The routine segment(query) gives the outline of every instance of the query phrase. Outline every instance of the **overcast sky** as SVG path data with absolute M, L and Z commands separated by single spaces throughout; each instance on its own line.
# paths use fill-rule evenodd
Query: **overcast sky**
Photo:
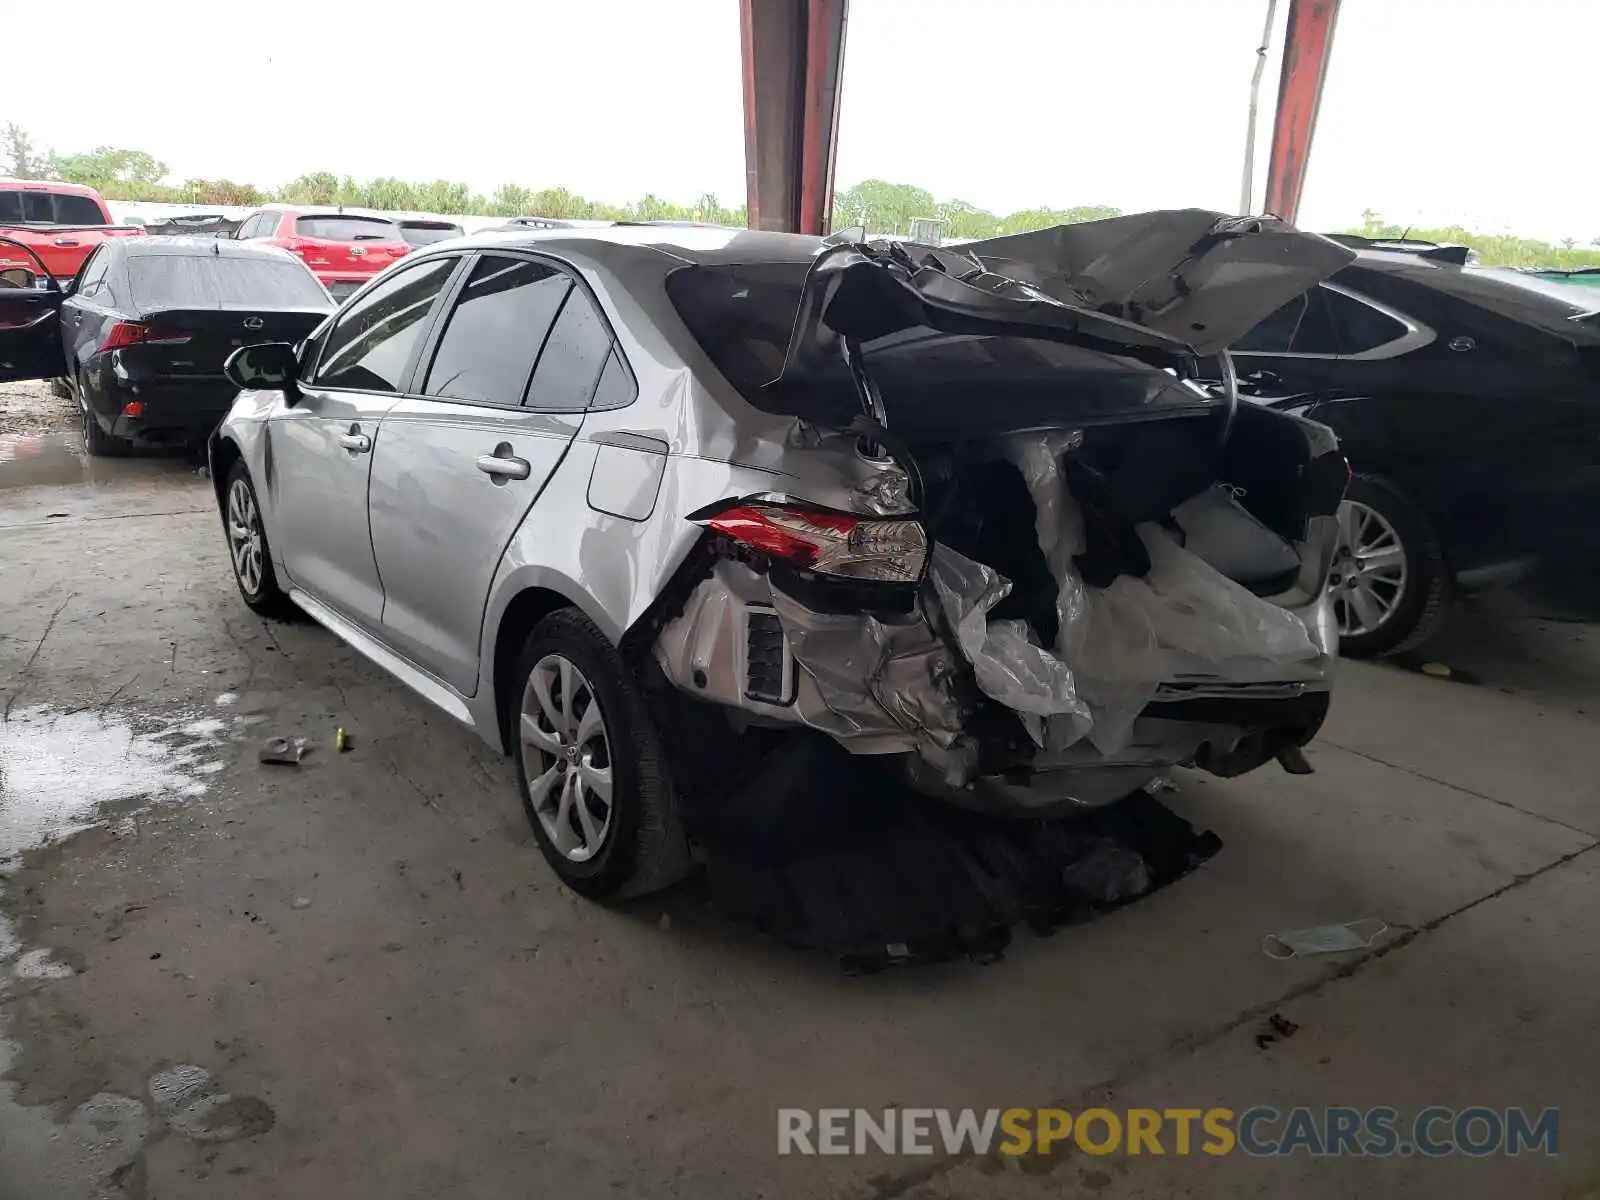
M 275 185 L 306 171 L 466 180 L 484 192 L 507 180 L 621 202 L 649 191 L 684 203 L 711 189 L 727 204 L 744 199 L 737 0 L 452 0 L 447 4 L 378 5 L 371 3 L 150 5 L 74 0 L 67 43 L 60 13 L 47 4 L 13 4 L 4 19 L 6 45 L 64 72 L 0 85 L 0 122 L 15 121 L 60 152 L 106 145 L 147 149 L 171 166 L 173 178 L 208 177 Z M 1249 77 L 1267 0 L 851 0 L 837 179 L 841 187 L 870 176 L 911 183 L 997 211 L 1103 203 L 1130 210 L 1185 205 L 1237 207 Z M 1310 229 L 1351 225 L 1370 207 L 1392 220 L 1589 241 L 1600 236 L 1600 157 L 1594 153 L 1595 89 L 1583 56 L 1600 44 L 1600 1 L 1577 0 L 1344 0 L 1300 219 Z M 1280 0 L 1257 152 L 1263 175 L 1287 0 Z

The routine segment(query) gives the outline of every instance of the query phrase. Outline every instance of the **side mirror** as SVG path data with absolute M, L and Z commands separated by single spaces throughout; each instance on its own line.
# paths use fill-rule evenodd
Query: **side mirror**
M 244 390 L 280 390 L 291 404 L 298 398 L 298 364 L 294 347 L 284 342 L 270 342 L 241 347 L 230 355 L 224 365 L 224 373 L 232 383 Z

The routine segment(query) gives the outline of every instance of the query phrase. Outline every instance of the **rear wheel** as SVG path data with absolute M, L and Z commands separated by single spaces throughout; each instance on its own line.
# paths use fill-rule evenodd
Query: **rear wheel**
M 525 809 L 544 857 L 562 881 L 581 894 L 596 900 L 618 899 L 658 890 L 680 880 L 692 866 L 662 745 L 639 688 L 617 650 L 592 621 L 576 609 L 562 609 L 542 619 L 530 633 L 519 660 L 516 691 L 521 703 L 514 715 L 517 774 Z
M 1354 658 L 1396 654 L 1418 647 L 1436 634 L 1448 611 L 1449 575 L 1439 540 L 1425 514 L 1391 482 L 1384 477 L 1358 474 L 1353 477 L 1339 511 L 1339 540 L 1328 586 L 1340 632 L 1340 652 Z
M 119 456 L 127 454 L 131 448 L 131 442 L 105 432 L 90 405 L 88 379 L 83 375 L 79 375 L 79 400 L 81 411 L 83 440 L 88 455 L 100 457 Z

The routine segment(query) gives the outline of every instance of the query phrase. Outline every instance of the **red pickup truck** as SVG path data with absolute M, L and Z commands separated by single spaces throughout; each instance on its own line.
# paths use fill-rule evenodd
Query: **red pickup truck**
M 25 245 L 38 257 L 38 264 L 13 246 L 0 242 L 0 272 L 13 272 L 16 267 L 36 276 L 41 262 L 48 274 L 64 287 L 76 274 L 89 254 L 107 237 L 144 236 L 141 226 L 115 226 L 103 199 L 94 188 L 66 183 L 0 179 L 0 236 Z

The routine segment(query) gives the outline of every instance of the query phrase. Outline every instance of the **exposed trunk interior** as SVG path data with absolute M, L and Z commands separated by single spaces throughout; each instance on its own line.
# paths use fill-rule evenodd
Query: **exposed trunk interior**
M 1258 596 L 1284 593 L 1302 566 L 1293 543 L 1305 539 L 1309 517 L 1333 512 L 1343 480 L 1343 465 L 1316 463 L 1301 423 L 1271 410 L 1243 404 L 1224 437 L 1221 421 L 1214 415 L 1085 428 L 1081 446 L 1066 453 L 1062 478 L 1084 516 L 1086 547 L 1073 561 L 1090 587 L 1105 588 L 1120 575 L 1142 575 L 1150 569 L 1148 556 L 1135 528 L 1151 521 L 1177 535 L 1185 548 Z M 999 572 L 1013 583 L 1013 590 L 991 613 L 995 619 L 1026 619 L 1046 645 L 1054 644 L 1058 631 L 1056 600 L 1059 586 L 1038 543 L 1036 506 L 1022 474 L 998 439 L 964 443 L 934 443 L 915 446 L 926 489 L 925 508 L 932 538 Z

